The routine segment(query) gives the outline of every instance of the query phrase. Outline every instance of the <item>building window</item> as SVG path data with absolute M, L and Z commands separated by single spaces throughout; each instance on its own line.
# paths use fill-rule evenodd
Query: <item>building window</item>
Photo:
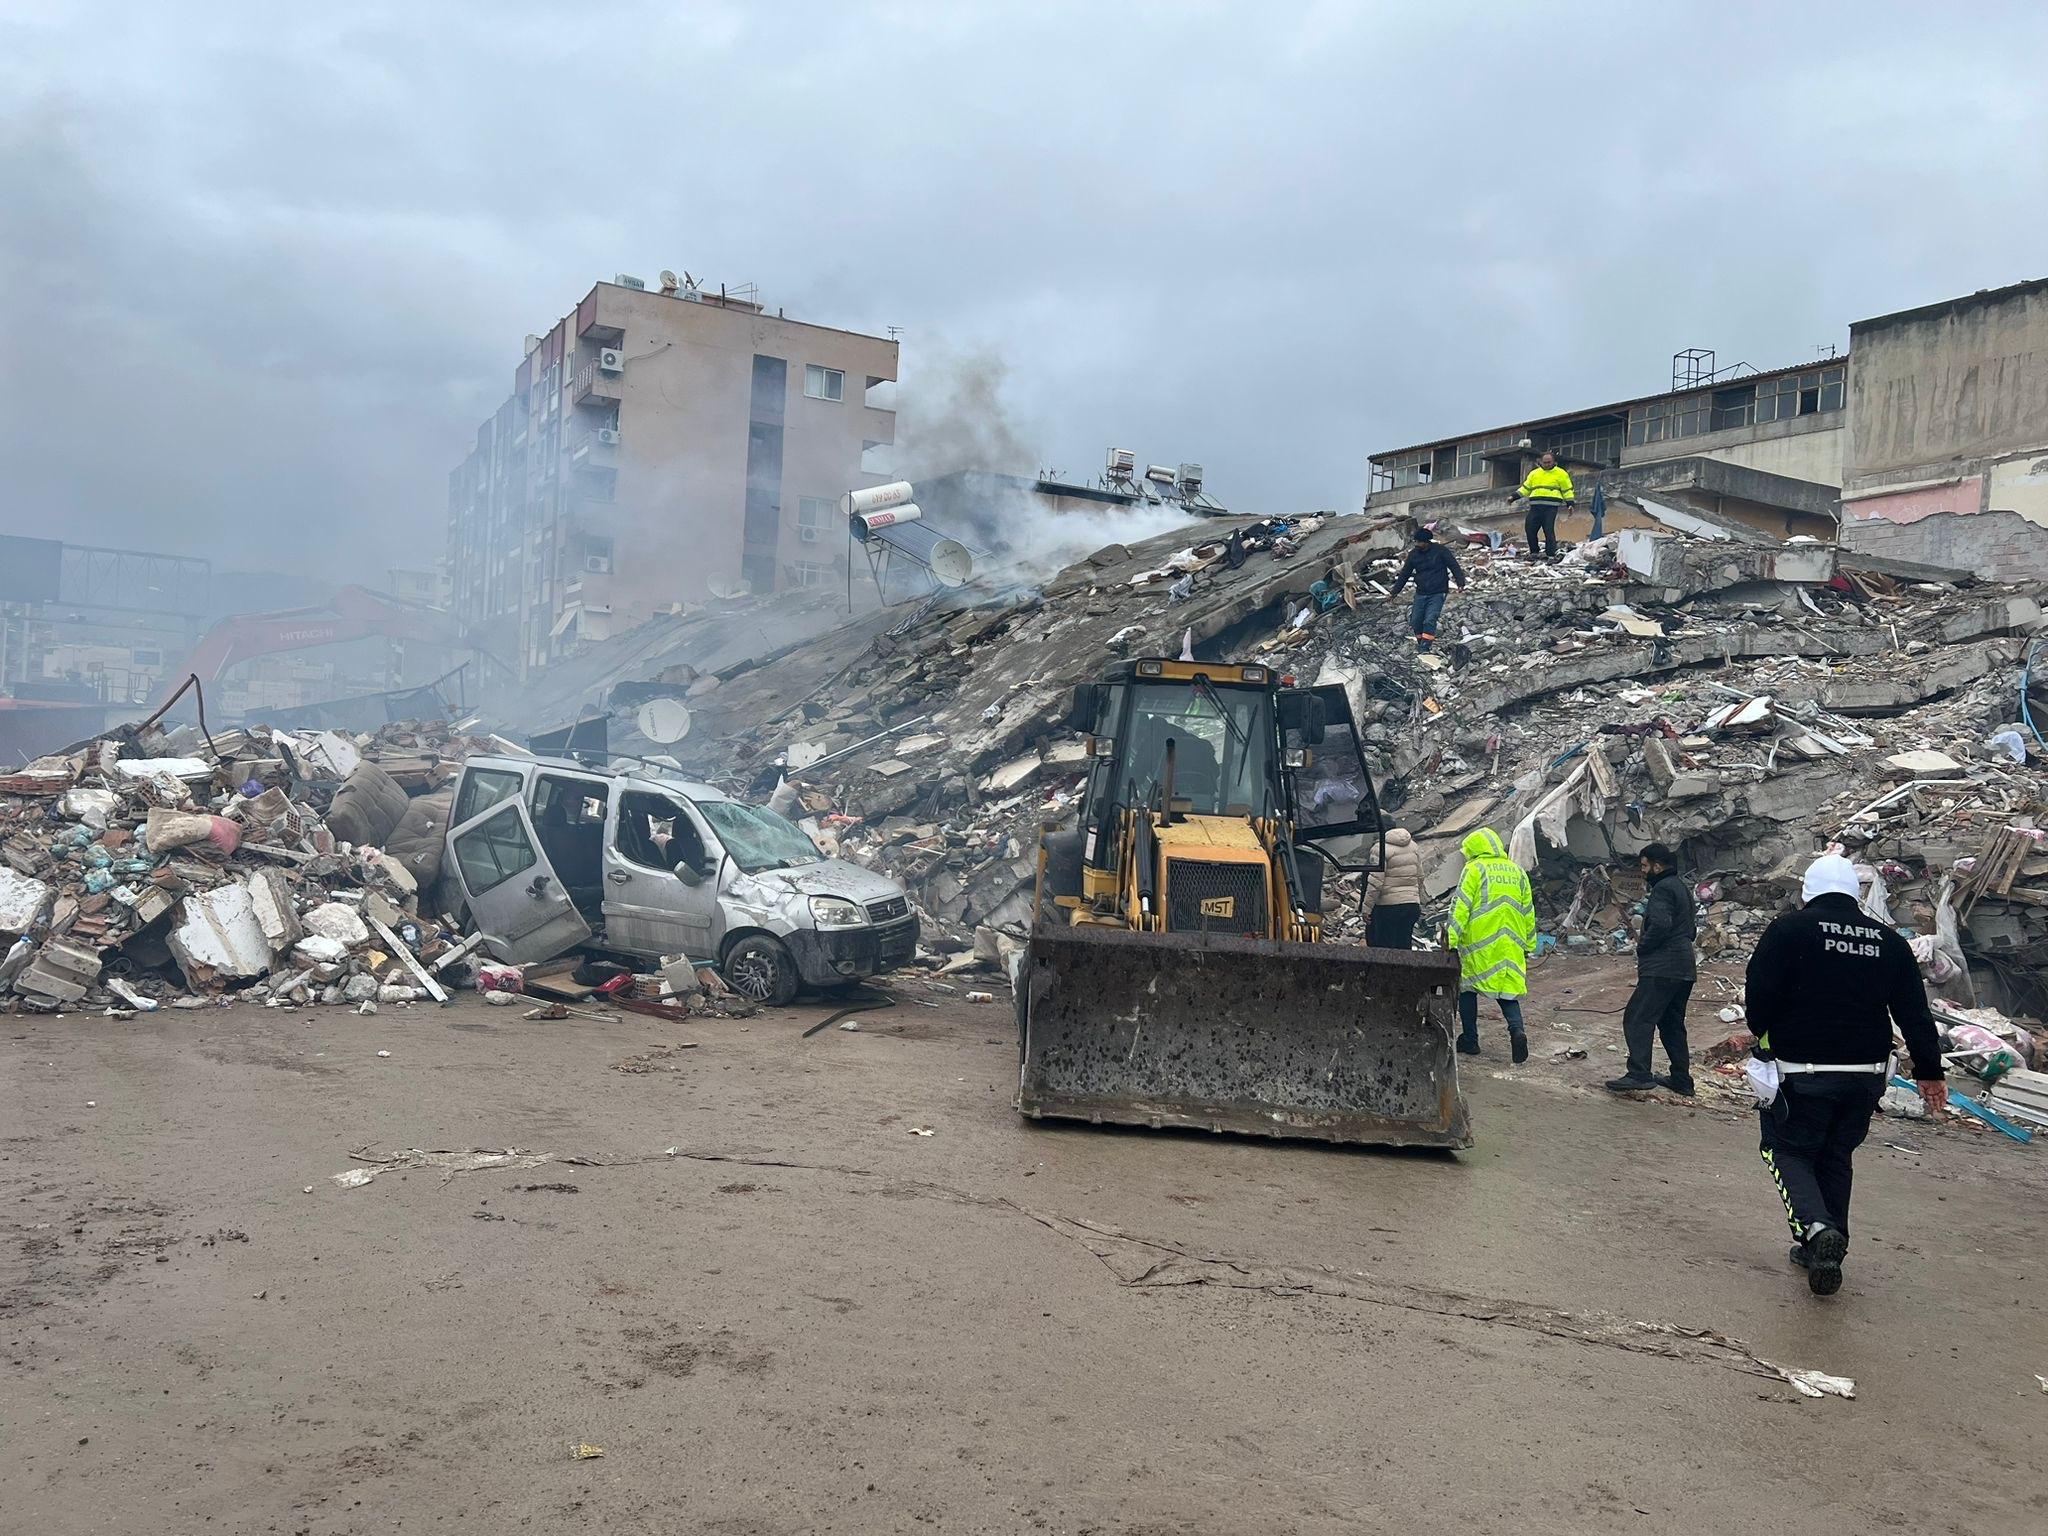
M 1623 435 L 1620 422 L 1571 425 L 1534 438 L 1537 451 L 1550 451 L 1560 459 L 1608 465 L 1619 459 Z
M 1760 423 L 1791 419 L 1795 417 L 1842 409 L 1844 402 L 1846 369 L 1840 365 L 1793 375 L 1782 375 L 1757 386 L 1755 420 Z
M 797 522 L 800 537 L 803 542 L 818 542 L 823 538 L 827 529 L 831 526 L 833 504 L 829 499 L 813 497 L 799 497 Z
M 1703 434 L 1710 429 L 1711 409 L 1706 395 L 1689 395 L 1651 401 L 1631 411 L 1628 430 L 1628 442 L 1634 447 Z
M 1457 452 L 1456 476 L 1461 479 L 1487 472 L 1486 453 L 1511 445 L 1516 439 L 1515 432 L 1503 432 L 1472 442 L 1460 445 Z
M 844 374 L 842 370 L 826 368 L 819 365 L 805 365 L 805 394 L 809 398 L 840 402 L 844 396 Z
M 794 583 L 797 587 L 814 587 L 822 585 L 829 581 L 833 573 L 831 566 L 817 562 L 799 561 L 793 565 Z
M 1390 456 L 1380 461 L 1377 467 L 1385 473 L 1386 484 L 1374 488 L 1399 489 L 1430 482 L 1433 462 L 1433 449 L 1421 449 Z
M 1747 427 L 1753 424 L 1756 414 L 1756 388 L 1752 384 L 1736 388 L 1717 390 L 1713 398 L 1712 430 L 1716 432 Z

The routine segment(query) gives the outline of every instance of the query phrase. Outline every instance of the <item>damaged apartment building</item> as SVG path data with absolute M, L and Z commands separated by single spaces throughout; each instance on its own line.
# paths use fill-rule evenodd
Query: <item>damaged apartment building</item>
M 450 476 L 447 552 L 452 609 L 486 651 L 523 676 L 584 643 L 624 631 L 679 603 L 835 583 L 842 576 L 844 520 L 834 510 L 844 492 L 880 481 L 866 466 L 894 439 L 898 342 L 794 319 L 765 308 L 751 288 L 730 292 L 664 273 L 657 289 L 627 275 L 597 285 L 546 334 L 528 336 L 510 398 L 478 430 L 473 448 Z
M 1605 490 L 1607 530 L 1662 527 L 1712 539 L 1777 540 L 1806 535 L 1900 562 L 1998 571 L 2007 577 L 2048 575 L 2048 558 L 2023 524 L 2048 525 L 2048 278 L 1852 323 L 1848 352 L 1789 367 L 1717 366 L 1715 353 L 1694 349 L 1675 354 L 1669 391 L 1373 454 L 1368 509 L 1513 536 L 1521 523 L 1511 495 L 1541 454 L 1550 451 L 1577 481 L 1578 505 L 1560 519 L 1559 536 L 1570 542 L 1589 536 L 1594 488 Z

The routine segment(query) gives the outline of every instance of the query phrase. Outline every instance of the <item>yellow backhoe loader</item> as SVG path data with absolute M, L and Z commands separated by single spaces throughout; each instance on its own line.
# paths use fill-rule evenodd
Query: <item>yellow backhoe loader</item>
M 1367 872 L 1385 858 L 1383 824 L 1343 688 L 1288 688 L 1265 666 L 1144 659 L 1121 662 L 1077 690 L 1068 725 L 1088 735 L 1090 774 L 1077 819 L 1044 829 L 1031 937 L 1016 980 L 1021 1069 L 1017 1107 L 1026 1115 L 1375 1144 L 1462 1147 L 1472 1144 L 1453 1046 L 1458 966 L 1454 955 L 1353 947 L 1323 941 L 1322 895 L 1326 868 Z

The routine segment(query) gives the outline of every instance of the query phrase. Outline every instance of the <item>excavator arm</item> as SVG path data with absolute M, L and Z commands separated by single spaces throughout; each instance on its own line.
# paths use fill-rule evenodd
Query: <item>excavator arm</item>
M 353 584 L 338 591 L 330 603 L 306 608 L 229 616 L 215 624 L 201 638 L 182 667 L 165 681 L 154 704 L 163 707 L 191 674 L 205 686 L 214 683 L 235 665 L 262 656 L 375 637 L 453 647 L 464 645 L 464 632 L 452 615 L 438 609 L 408 603 Z

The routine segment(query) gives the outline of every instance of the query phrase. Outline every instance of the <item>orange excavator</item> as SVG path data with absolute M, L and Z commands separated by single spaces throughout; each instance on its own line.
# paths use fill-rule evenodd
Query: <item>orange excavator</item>
M 341 588 L 330 602 L 312 607 L 263 613 L 233 615 L 219 621 L 202 636 L 185 664 L 166 679 L 154 703 L 160 712 L 196 677 L 203 687 L 217 681 L 231 666 L 261 656 L 375 637 L 455 648 L 467 644 L 461 625 L 447 611 L 404 601 L 355 584 Z

